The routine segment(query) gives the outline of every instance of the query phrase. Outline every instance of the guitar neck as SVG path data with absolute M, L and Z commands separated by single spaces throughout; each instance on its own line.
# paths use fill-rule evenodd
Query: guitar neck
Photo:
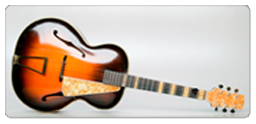
M 201 90 L 196 88 L 189 87 L 176 84 L 159 81 L 154 80 L 140 77 L 117 72 L 108 70 L 106 70 L 104 71 L 103 82 L 101 83 L 118 86 L 131 88 L 148 91 L 155 92 L 183 97 L 197 99 L 201 100 L 205 100 L 207 92 L 205 90 Z

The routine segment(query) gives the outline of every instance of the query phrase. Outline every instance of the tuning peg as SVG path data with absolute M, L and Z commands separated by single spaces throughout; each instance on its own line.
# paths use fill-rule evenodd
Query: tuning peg
M 235 93 L 239 93 L 237 92 L 240 90 L 236 89 L 234 91 Z
M 227 91 L 230 91 L 231 89 L 231 87 L 227 87 Z
M 235 113 L 235 110 L 233 109 L 230 110 L 231 113 Z
M 225 107 L 222 111 L 225 113 L 226 111 L 227 113 L 227 109 Z
M 220 83 L 219 88 L 222 89 L 223 87 L 222 83 L 221 85 Z
M 216 106 L 214 110 L 217 112 L 218 110 L 218 108 Z

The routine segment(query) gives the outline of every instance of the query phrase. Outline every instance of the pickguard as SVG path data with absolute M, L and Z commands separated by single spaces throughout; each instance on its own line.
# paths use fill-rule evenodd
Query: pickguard
M 99 82 L 85 80 L 74 78 L 63 76 L 62 87 L 62 92 L 64 96 L 73 96 L 86 95 L 99 94 L 112 92 L 116 92 L 120 90 L 120 87 L 111 85 L 104 84 Z

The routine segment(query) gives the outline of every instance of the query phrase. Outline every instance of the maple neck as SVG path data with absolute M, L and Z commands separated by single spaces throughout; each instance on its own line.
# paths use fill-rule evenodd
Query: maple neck
M 105 69 L 102 83 L 112 85 L 137 89 L 155 92 L 166 94 L 173 95 L 190 98 L 202 100 L 205 100 L 206 96 L 206 91 L 195 88 L 189 87 L 171 83 L 149 79 L 131 75 L 124 73 L 115 72 L 115 71 L 106 70 Z

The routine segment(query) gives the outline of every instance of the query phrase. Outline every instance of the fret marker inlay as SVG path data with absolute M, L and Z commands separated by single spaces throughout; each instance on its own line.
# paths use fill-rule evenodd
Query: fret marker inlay
M 176 87 L 176 84 L 172 84 L 171 91 L 171 95 L 174 95 Z
M 138 84 L 138 81 L 139 77 L 136 77 L 134 89 L 136 89 Z
M 203 90 L 199 90 L 199 92 L 198 99 L 203 100 L 205 95 L 205 91 Z
M 163 82 L 161 80 L 160 84 L 159 82 L 158 93 L 162 93 L 163 86 Z
M 123 80 L 122 86 L 125 87 L 126 82 L 127 74 L 125 74 Z
M 183 95 L 183 97 L 188 97 L 189 91 L 189 87 L 185 87 Z

